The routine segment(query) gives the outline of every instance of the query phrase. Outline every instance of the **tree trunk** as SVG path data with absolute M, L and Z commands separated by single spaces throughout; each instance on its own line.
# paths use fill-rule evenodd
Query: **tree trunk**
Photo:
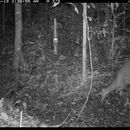
M 87 30 L 86 25 L 86 19 L 87 21 L 86 16 L 86 7 L 87 9 L 86 3 L 83 3 L 83 43 L 82 50 L 83 48 L 82 53 L 82 83 L 84 84 L 86 81 L 87 72 L 86 67 L 86 58 L 87 60 L 86 51 L 86 40 L 87 42 L 86 37 L 86 28 Z
M 15 41 L 14 45 L 15 43 L 14 48 L 14 61 L 13 66 L 14 64 L 14 69 L 16 70 L 16 74 L 18 74 L 18 70 L 21 56 L 21 51 L 22 37 L 22 7 L 20 3 L 16 3 L 15 6 Z

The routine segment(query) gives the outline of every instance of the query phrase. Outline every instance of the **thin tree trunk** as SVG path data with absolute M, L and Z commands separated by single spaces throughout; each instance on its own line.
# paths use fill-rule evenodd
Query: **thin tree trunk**
M 83 44 L 82 48 L 83 46 L 82 55 L 82 83 L 84 84 L 86 81 L 87 72 L 86 67 L 86 58 L 87 60 L 86 51 L 86 40 L 87 42 L 86 37 L 86 28 L 87 30 L 86 25 L 86 7 L 87 9 L 86 3 L 83 3 Z
M 17 74 L 19 66 L 21 54 L 21 50 L 22 38 L 22 7 L 20 3 L 16 3 L 15 6 L 15 41 L 14 45 L 15 43 L 14 48 L 14 62 L 13 66 L 14 64 L 14 69 L 16 70 L 16 74 Z
M 6 17 L 5 12 L 5 4 L 3 2 L 3 24 L 2 22 L 3 30 L 3 40 L 5 36 L 5 15 Z

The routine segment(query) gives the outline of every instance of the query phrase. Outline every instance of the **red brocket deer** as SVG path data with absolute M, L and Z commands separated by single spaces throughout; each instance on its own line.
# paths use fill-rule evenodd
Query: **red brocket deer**
M 116 76 L 112 82 L 107 88 L 103 89 L 102 88 L 101 97 L 101 101 L 103 102 L 107 94 L 114 90 L 116 90 L 116 92 L 117 92 L 125 88 L 127 84 L 130 84 L 130 60 L 126 62 L 116 74 Z

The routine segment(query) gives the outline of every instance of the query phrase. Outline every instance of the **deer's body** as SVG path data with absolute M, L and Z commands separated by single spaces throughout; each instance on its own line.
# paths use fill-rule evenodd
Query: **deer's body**
M 129 61 L 125 63 L 117 73 L 116 76 L 110 85 L 106 88 L 102 90 L 101 97 L 102 95 L 101 100 L 103 101 L 108 93 L 109 93 L 114 90 L 119 91 L 125 88 L 127 84 L 130 84 L 130 59 Z

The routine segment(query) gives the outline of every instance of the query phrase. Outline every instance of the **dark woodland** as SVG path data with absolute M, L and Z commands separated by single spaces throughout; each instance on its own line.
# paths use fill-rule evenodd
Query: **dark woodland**
M 0 127 L 130 127 L 130 3 L 58 3 L 57 5 L 50 3 L 17 3 L 13 4 L 9 3 L 1 3 L 0 6 L 0 85 Z

